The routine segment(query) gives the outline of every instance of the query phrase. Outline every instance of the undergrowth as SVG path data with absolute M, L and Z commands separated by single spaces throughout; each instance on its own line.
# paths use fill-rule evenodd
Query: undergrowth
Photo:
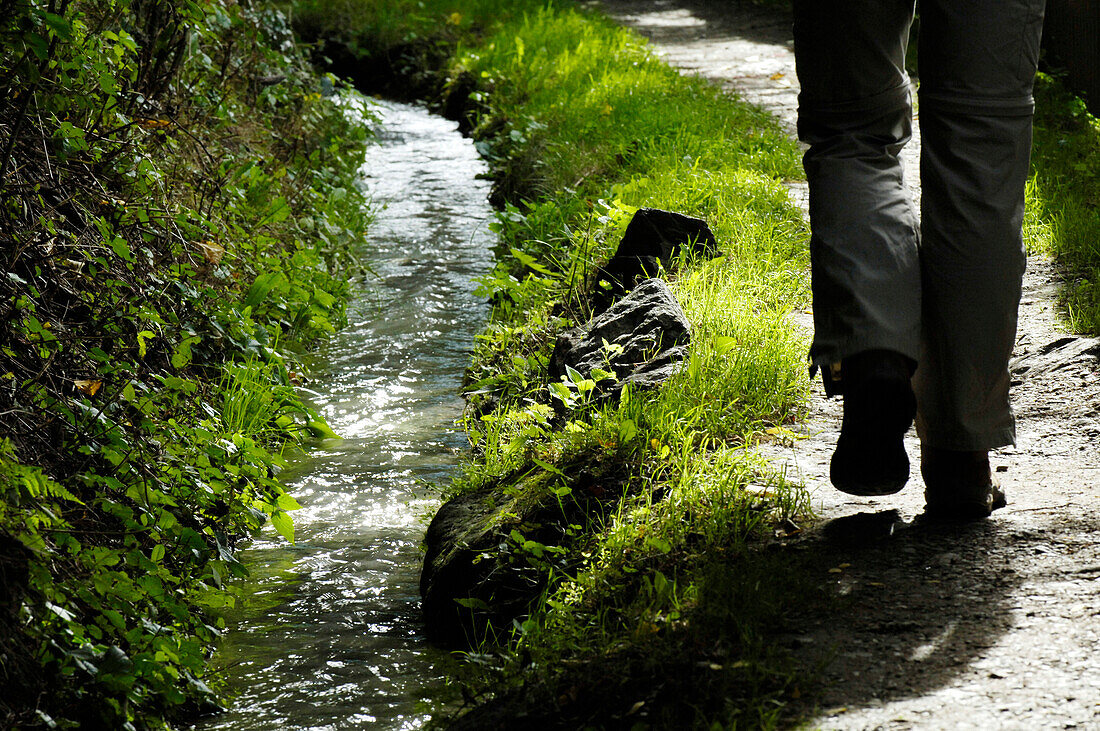
M 285 446 L 329 431 L 293 390 L 295 354 L 342 322 L 347 275 L 360 267 L 349 254 L 370 220 L 367 203 L 352 183 L 367 138 L 307 65 L 283 14 L 261 4 L 226 0 L 20 0 L 0 8 L 0 436 L 0 727 L 152 728 L 217 706 L 204 676 L 206 659 L 222 624 L 215 611 L 233 599 L 225 583 L 245 570 L 232 553 L 235 542 L 268 524 L 293 541 L 292 512 L 298 505 L 277 480 Z

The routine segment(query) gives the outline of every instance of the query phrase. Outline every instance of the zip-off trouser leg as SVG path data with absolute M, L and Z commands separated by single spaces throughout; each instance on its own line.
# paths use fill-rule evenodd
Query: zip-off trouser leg
M 982 450 L 1014 443 L 1015 429 L 1008 397 L 1008 360 L 1013 344 L 1025 260 L 1021 232 L 1031 136 L 1032 97 L 1043 11 L 1043 0 L 922 0 L 919 50 L 922 202 L 920 226 L 904 189 L 899 153 L 911 135 L 909 87 L 903 61 L 914 10 L 913 0 L 795 0 L 795 51 L 800 83 L 798 136 L 811 147 L 803 158 L 810 189 L 811 249 L 815 334 L 810 353 L 813 364 L 827 366 L 862 351 L 888 348 L 918 362 L 914 383 L 918 404 L 917 429 L 924 444 L 948 449 Z

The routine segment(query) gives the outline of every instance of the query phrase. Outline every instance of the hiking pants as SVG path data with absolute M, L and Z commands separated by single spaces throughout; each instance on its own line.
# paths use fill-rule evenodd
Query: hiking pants
M 1015 443 L 1015 427 L 1009 400 L 1008 362 L 1014 342 L 1025 257 L 1021 233 L 1031 140 L 1032 96 L 1044 7 L 1044 0 L 919 0 L 919 119 L 922 141 L 920 167 L 922 194 L 920 220 L 905 190 L 899 154 L 912 133 L 910 85 L 903 65 L 914 12 L 914 0 L 794 0 L 795 59 L 800 83 L 798 137 L 810 146 L 804 157 L 810 197 L 812 287 L 815 332 L 810 354 L 812 365 L 826 367 L 864 350 L 889 349 L 917 361 L 913 383 L 918 402 L 917 429 L 923 444 L 947 449 L 984 450 Z

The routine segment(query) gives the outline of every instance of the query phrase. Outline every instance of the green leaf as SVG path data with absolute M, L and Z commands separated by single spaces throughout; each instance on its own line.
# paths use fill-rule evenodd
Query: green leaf
M 313 297 L 315 301 L 327 309 L 332 307 L 336 303 L 336 298 L 332 295 L 314 286 Z
M 192 357 L 192 353 L 191 349 L 192 343 L 198 342 L 201 338 L 197 336 L 184 337 L 176 347 L 171 359 L 172 366 L 177 369 L 182 369 L 191 363 Z
M 670 542 L 663 538 L 656 536 L 652 536 L 646 539 L 646 545 L 660 553 L 666 553 L 670 552 L 672 547 Z M 658 572 L 657 576 L 660 576 L 662 580 L 665 578 Z
M 311 420 L 305 425 L 313 436 L 322 438 L 339 439 L 341 438 L 328 424 L 320 420 Z
M 276 505 L 280 510 L 288 511 L 297 510 L 301 508 L 300 504 L 288 493 L 281 493 L 276 500 Z
M 514 247 L 509 250 L 515 258 L 523 265 L 541 274 L 552 277 L 556 277 L 558 275 L 539 263 L 534 257 Z
M 294 543 L 294 530 L 293 521 L 289 514 L 282 510 L 276 510 L 271 516 L 271 521 L 273 526 L 280 535 L 290 543 Z
M 613 372 L 604 370 L 600 368 L 593 368 L 590 379 L 598 383 L 605 380 L 617 380 L 617 375 Z
M 42 18 L 50 30 L 61 40 L 71 40 L 72 36 L 72 27 L 68 20 L 63 16 L 47 12 L 43 12 Z
M 197 384 L 192 381 L 174 376 L 166 376 L 161 378 L 161 380 L 165 387 L 172 390 L 187 394 L 192 394 L 196 392 L 198 388 Z
M 124 239 L 117 237 L 110 242 L 110 246 L 116 255 L 128 262 L 133 262 L 134 258 L 128 243 Z
M 147 352 L 147 346 L 146 342 L 147 340 L 156 336 L 154 332 L 147 330 L 142 330 L 137 334 L 139 354 L 139 357 L 144 358 Z
M 532 461 L 538 466 L 547 471 L 560 476 L 565 477 L 565 473 L 554 465 L 537 458 L 532 457 Z
M 716 340 L 716 349 L 719 354 L 726 354 L 738 345 L 738 339 L 731 337 L 718 337 Z
M 468 609 L 487 611 L 491 608 L 489 606 L 484 600 L 470 597 L 472 598 L 456 598 L 455 601 L 461 606 Z
M 285 276 L 282 272 L 268 272 L 258 275 L 242 300 L 242 304 L 247 307 L 254 307 L 267 299 L 274 288 L 286 286 L 288 282 Z

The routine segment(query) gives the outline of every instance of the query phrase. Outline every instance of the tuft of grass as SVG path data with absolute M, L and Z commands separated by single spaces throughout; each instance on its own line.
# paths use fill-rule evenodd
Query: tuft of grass
M 805 496 L 749 449 L 801 416 L 808 397 L 804 342 L 787 315 L 808 302 L 806 228 L 782 181 L 801 176 L 797 147 L 769 116 L 698 80 L 682 76 L 655 57 L 643 40 L 593 14 L 547 6 L 460 45 L 451 70 L 483 80 L 482 114 L 473 133 L 492 165 L 503 210 L 495 225 L 501 237 L 498 266 L 481 284 L 496 304 L 489 328 L 480 336 L 470 374 L 474 411 L 467 424 L 476 453 L 455 489 L 481 487 L 510 472 L 606 462 L 611 454 L 626 467 L 621 484 L 605 486 L 617 497 L 607 511 L 588 516 L 563 543 L 569 559 L 544 567 L 544 593 L 532 601 L 529 617 L 487 636 L 507 647 L 505 664 L 486 669 L 485 653 L 478 653 L 471 692 L 520 684 L 553 688 L 552 699 L 577 679 L 557 675 L 553 668 L 604 667 L 616 663 L 608 707 L 643 685 L 651 693 L 661 667 L 694 667 L 684 647 L 705 646 L 729 654 L 728 671 L 694 687 L 680 687 L 659 701 L 660 713 L 677 714 L 689 705 L 700 722 L 773 724 L 792 680 L 764 641 L 768 601 L 730 620 L 721 603 L 740 586 L 737 574 L 715 566 L 746 555 L 779 522 L 809 513 Z M 675 210 L 707 219 L 721 246 L 720 259 L 680 262 L 666 275 L 692 326 L 691 356 L 684 370 L 657 393 L 634 393 L 614 406 L 575 406 L 556 430 L 543 404 L 552 402 L 543 380 L 554 332 L 588 318 L 585 293 L 595 269 L 610 256 L 632 214 L 642 205 Z M 777 585 L 763 580 L 756 594 L 778 591 Z

